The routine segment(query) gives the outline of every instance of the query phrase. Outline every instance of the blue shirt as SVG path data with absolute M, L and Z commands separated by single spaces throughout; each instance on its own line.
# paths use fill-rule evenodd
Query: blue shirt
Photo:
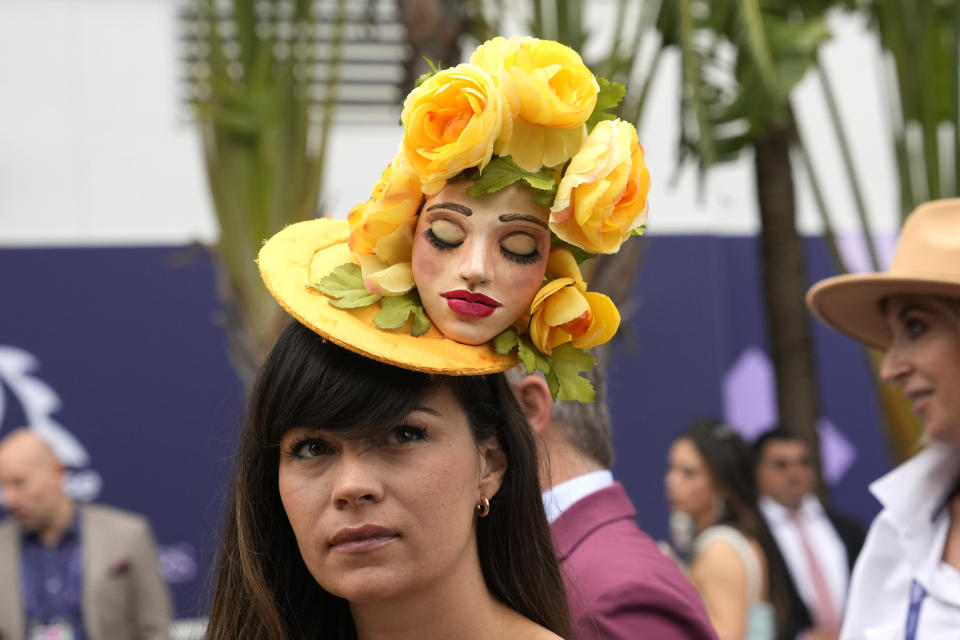
M 85 640 L 82 621 L 81 600 L 83 564 L 79 518 L 76 508 L 72 520 L 58 543 L 51 547 L 45 546 L 36 534 L 24 531 L 22 539 L 21 585 L 24 599 L 28 639 L 33 628 L 39 625 L 64 625 L 72 629 L 74 640 Z

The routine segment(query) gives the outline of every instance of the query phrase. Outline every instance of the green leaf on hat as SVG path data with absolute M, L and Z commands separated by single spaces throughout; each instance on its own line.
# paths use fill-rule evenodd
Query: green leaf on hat
M 493 345 L 496 352 L 501 355 L 506 355 L 516 347 L 518 343 L 518 335 L 515 329 L 511 328 L 508 328 L 496 336 L 493 341 Z
M 641 225 L 636 227 L 630 231 L 630 236 L 643 236 L 646 229 L 647 225 Z
M 553 170 L 545 167 L 536 172 L 527 171 L 515 164 L 509 156 L 493 158 L 478 176 L 475 182 L 468 190 L 468 195 L 474 197 L 498 191 L 520 180 L 525 180 L 532 188 L 547 192 L 555 191 L 557 186 L 553 176 Z M 552 203 L 552 196 L 549 203 Z
M 610 110 L 615 109 L 625 96 L 626 90 L 625 86 L 618 82 L 612 82 L 602 77 L 597 77 L 599 91 L 597 95 L 597 101 L 593 111 L 586 122 L 588 132 L 591 131 L 595 124 L 602 120 L 612 120 L 619 116 L 615 113 L 611 113 Z
M 335 269 L 317 283 L 310 283 L 306 285 L 307 289 L 321 292 L 329 298 L 332 305 L 339 308 L 358 308 L 368 306 L 379 300 L 382 296 L 369 292 L 364 286 L 360 267 L 352 263 L 345 263 Z
M 415 337 L 421 335 L 429 330 L 430 324 L 429 320 L 424 312 L 419 296 L 413 290 L 403 295 L 384 297 L 381 302 L 381 310 L 374 318 L 375 324 L 382 329 L 398 329 L 404 325 L 412 313 L 414 315 L 410 333 Z
M 424 82 L 440 70 L 438 65 L 430 58 L 426 56 L 422 56 L 427 65 L 428 65 L 429 71 L 425 72 L 418 77 L 415 83 L 414 88 L 418 87 Z
M 417 337 L 427 332 L 431 326 L 430 321 L 423 308 L 422 305 L 418 305 L 414 311 L 413 320 L 411 326 L 411 335 Z
M 518 340 L 518 355 L 521 360 L 528 375 L 532 374 L 538 370 L 548 373 L 551 367 L 550 361 L 547 356 L 542 353 L 536 348 L 528 337 L 524 336 Z
M 549 357 L 550 363 L 550 370 L 546 372 L 546 379 L 552 395 L 556 399 L 562 401 L 595 402 L 595 391 L 589 380 L 579 376 L 580 372 L 592 369 L 596 363 L 595 357 L 567 342 L 553 349 Z

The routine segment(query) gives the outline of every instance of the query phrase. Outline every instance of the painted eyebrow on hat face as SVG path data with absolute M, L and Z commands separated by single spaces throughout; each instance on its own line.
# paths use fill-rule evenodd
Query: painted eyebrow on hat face
M 459 213 L 468 217 L 474 214 L 470 208 L 458 203 L 452 202 L 439 202 L 427 207 L 427 212 L 436 209 L 448 209 Z
M 503 222 L 509 222 L 519 220 L 530 222 L 538 225 L 546 229 L 549 229 L 547 223 L 532 215 L 515 213 L 513 214 L 503 214 L 499 216 L 499 220 Z

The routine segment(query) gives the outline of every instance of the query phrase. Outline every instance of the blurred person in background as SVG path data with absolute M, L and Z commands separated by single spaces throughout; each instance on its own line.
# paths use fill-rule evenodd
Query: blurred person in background
M 784 426 L 779 426 L 759 436 L 753 445 L 760 507 L 776 543 L 775 552 L 780 554 L 787 569 L 788 614 L 787 627 L 807 640 L 835 640 L 839 634 L 850 573 L 864 541 L 864 531 L 857 522 L 822 504 L 814 492 L 816 481 L 811 453 L 806 440 Z
M 879 374 L 884 383 L 899 385 L 923 424 L 927 448 L 869 486 L 883 508 L 871 526 L 853 573 L 841 635 L 842 640 L 873 639 L 921 640 L 959 637 L 960 631 L 960 395 L 960 199 L 927 202 L 916 209 L 904 224 L 890 269 L 881 273 L 838 276 L 819 282 L 808 292 L 807 303 L 812 312 L 828 325 L 868 345 L 885 351 Z
M 12 517 L 0 523 L 0 637 L 13 639 L 116 640 L 168 640 L 172 605 L 168 588 L 159 572 L 157 553 L 148 522 L 141 516 L 105 506 L 74 503 L 63 491 L 64 470 L 48 443 L 28 428 L 11 431 L 0 443 L 0 484 L 4 507 Z
M 542 375 L 525 376 L 518 368 L 508 371 L 508 378 L 533 432 L 542 458 L 540 477 L 544 505 L 564 579 L 578 640 L 632 640 L 639 638 L 690 640 L 716 638 L 697 592 L 674 564 L 636 524 L 636 508 L 620 483 L 612 475 L 613 453 L 609 416 L 603 393 L 605 387 L 596 368 L 588 374 L 598 393 L 594 403 L 554 402 Z
M 694 422 L 675 439 L 668 452 L 668 469 L 665 480 L 667 498 L 672 511 L 671 526 L 674 542 L 681 552 L 689 552 L 689 577 L 702 596 L 711 621 L 721 640 L 768 640 L 785 637 L 786 591 L 782 567 L 776 560 L 775 543 L 757 507 L 751 449 L 730 426 L 718 420 L 702 419 Z

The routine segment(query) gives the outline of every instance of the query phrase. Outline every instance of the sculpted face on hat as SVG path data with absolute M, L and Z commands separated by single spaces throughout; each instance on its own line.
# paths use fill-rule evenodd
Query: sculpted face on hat
M 585 351 L 612 339 L 620 323 L 620 314 L 610 297 L 589 289 L 579 265 L 590 256 L 616 253 L 623 242 L 645 229 L 650 178 L 635 127 L 610 112 L 624 95 L 625 87 L 595 77 L 575 51 L 557 42 L 522 37 L 493 39 L 480 45 L 467 63 L 429 73 L 405 99 L 401 119 L 405 132 L 399 149 L 374 186 L 369 200 L 353 206 L 345 222 L 316 220 L 283 229 L 262 248 L 259 261 L 266 284 L 280 304 L 302 323 L 342 346 L 390 364 L 433 373 L 476 375 L 505 370 L 522 360 L 525 367 L 544 372 L 552 392 L 562 400 L 593 401 L 593 388 L 578 375 L 596 362 Z
M 529 311 L 530 304 L 543 282 L 550 247 L 549 208 L 534 204 L 532 190 L 519 182 L 497 192 L 474 197 L 466 194 L 473 181 L 459 180 L 447 184 L 442 190 L 426 199 L 415 230 L 412 255 L 413 277 L 425 310 L 430 319 L 446 337 L 465 344 L 476 345 L 489 341 Z

